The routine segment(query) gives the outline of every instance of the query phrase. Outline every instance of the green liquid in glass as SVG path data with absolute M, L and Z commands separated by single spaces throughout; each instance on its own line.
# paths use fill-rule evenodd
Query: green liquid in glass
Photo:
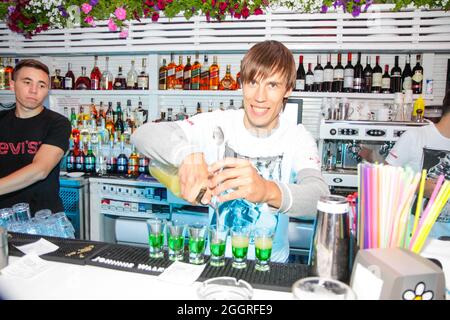
M 270 259 L 272 248 L 262 249 L 256 247 L 256 258 L 260 261 L 267 261 Z
M 183 248 L 184 240 L 184 236 L 169 236 L 168 243 L 169 248 L 174 251 L 178 251 L 182 249 Z
M 226 244 L 225 241 L 221 240 L 218 241 L 220 242 L 212 243 L 210 245 L 211 254 L 214 256 L 223 256 L 225 253 Z
M 164 241 L 164 234 L 162 233 L 158 234 L 150 234 L 149 237 L 149 245 L 154 248 L 162 248 Z
M 189 249 L 191 253 L 202 253 L 204 249 L 205 244 L 205 240 L 203 239 L 191 239 L 190 237 L 189 242 Z
M 248 248 L 249 247 L 238 248 L 240 247 L 232 247 L 232 252 L 234 257 L 239 259 L 243 259 L 247 256 Z

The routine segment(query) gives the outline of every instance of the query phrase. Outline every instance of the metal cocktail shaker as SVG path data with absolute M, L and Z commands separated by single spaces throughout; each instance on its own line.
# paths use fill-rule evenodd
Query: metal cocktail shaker
M 313 274 L 320 277 L 330 278 L 344 282 L 348 282 L 349 278 L 349 247 L 350 239 L 348 221 L 349 206 L 345 197 L 331 195 L 321 197 L 317 204 L 318 211 L 313 242 L 313 247 L 311 261 Z
M 0 228 L 0 270 L 8 265 L 8 246 L 7 231 L 5 228 L 1 227 Z

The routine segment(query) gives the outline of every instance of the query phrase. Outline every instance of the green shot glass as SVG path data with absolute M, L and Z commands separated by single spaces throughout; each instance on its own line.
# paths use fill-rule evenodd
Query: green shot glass
M 272 249 L 273 237 L 274 233 L 272 229 L 268 228 L 257 228 L 254 233 L 255 247 L 255 259 L 256 263 L 254 268 L 259 271 L 269 271 L 270 269 L 269 263 L 271 255 Z
M 189 263 L 196 264 L 204 264 L 204 256 L 206 237 L 206 233 L 207 229 L 206 225 L 198 224 L 192 224 L 188 226 L 189 240 Z
M 246 262 L 248 250 L 249 241 L 250 233 L 250 228 L 243 226 L 235 226 L 231 228 L 232 244 L 232 256 L 233 258 L 232 267 L 239 269 L 246 268 Z
M 225 266 L 225 253 L 227 238 L 229 231 L 229 227 L 220 225 L 217 228 L 217 225 L 211 225 L 209 228 L 209 233 L 210 255 L 210 265 L 216 267 Z
M 146 219 L 149 237 L 149 256 L 152 258 L 160 258 L 164 255 L 163 251 L 164 239 L 164 221 L 156 218 Z
M 184 257 L 183 258 L 184 250 L 184 239 L 185 225 L 180 221 L 177 220 L 167 221 L 166 226 L 167 234 L 168 254 L 169 260 L 174 261 L 182 261 Z

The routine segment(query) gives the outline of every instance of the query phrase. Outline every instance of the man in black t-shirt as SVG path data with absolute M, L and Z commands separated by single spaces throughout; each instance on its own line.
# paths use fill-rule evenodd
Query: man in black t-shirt
M 32 214 L 41 209 L 49 209 L 53 212 L 64 211 L 62 202 L 59 196 L 59 162 L 68 148 L 71 127 L 70 122 L 65 117 L 44 107 L 43 103 L 48 94 L 49 86 L 49 71 L 47 66 L 37 60 L 27 59 L 19 62 L 14 69 L 10 88 L 15 91 L 16 107 L 6 111 L 0 111 L 0 208 L 10 207 L 15 204 L 21 202 L 29 203 Z

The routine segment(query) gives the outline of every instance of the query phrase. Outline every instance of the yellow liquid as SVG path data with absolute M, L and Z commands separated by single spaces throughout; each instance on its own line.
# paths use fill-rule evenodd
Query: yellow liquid
M 236 248 L 244 248 L 248 247 L 249 242 L 249 238 L 246 236 L 232 236 L 232 246 Z
M 272 247 L 272 240 L 271 238 L 267 238 L 261 237 L 263 238 L 256 238 L 255 241 L 255 247 L 259 248 L 260 249 L 271 249 Z
M 180 185 L 178 175 L 174 174 L 175 175 L 171 175 L 160 169 L 150 165 L 149 170 L 150 174 L 155 178 L 162 184 L 166 186 L 175 196 L 180 197 L 181 193 L 180 189 Z

